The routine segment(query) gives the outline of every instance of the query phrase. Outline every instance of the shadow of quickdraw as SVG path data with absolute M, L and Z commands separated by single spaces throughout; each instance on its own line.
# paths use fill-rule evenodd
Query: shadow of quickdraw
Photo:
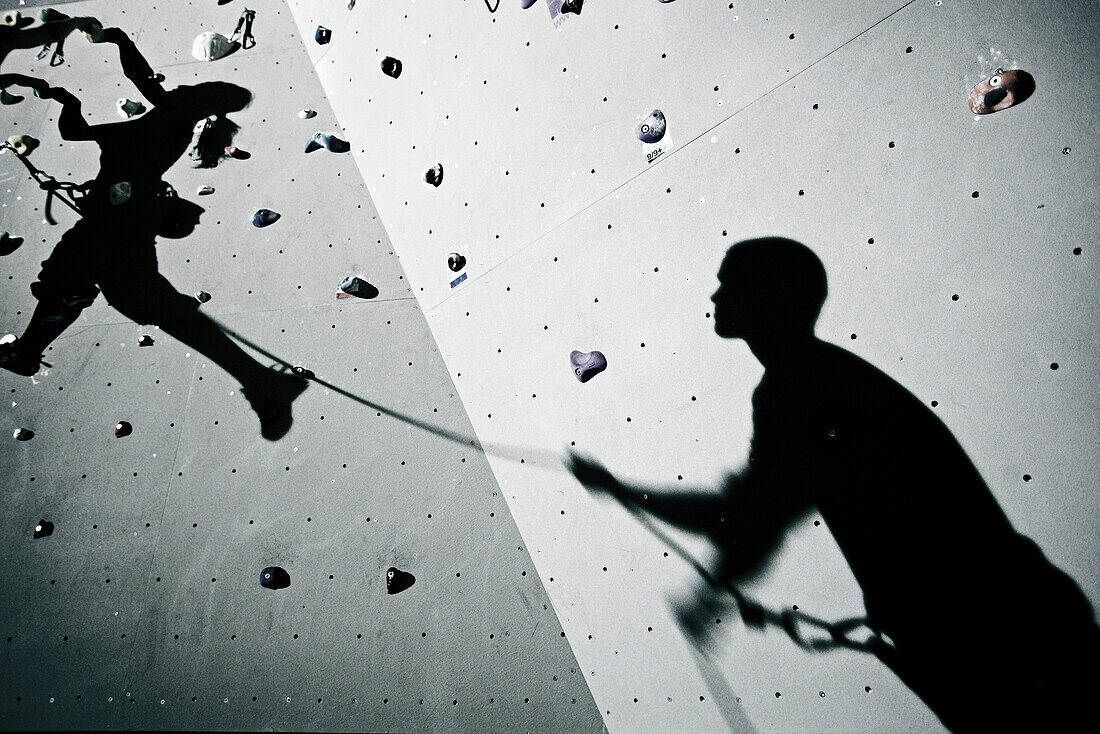
M 0 146 L 5 149 L 10 150 L 26 167 L 32 179 L 36 181 L 41 189 L 46 191 L 46 201 L 44 211 L 45 220 L 52 225 L 56 225 L 57 221 L 53 217 L 51 211 L 52 202 L 55 197 L 79 215 L 84 216 L 79 202 L 88 194 L 87 184 L 79 184 L 67 181 L 60 181 L 35 166 L 29 161 L 27 157 L 18 153 L 12 144 L 5 141 Z

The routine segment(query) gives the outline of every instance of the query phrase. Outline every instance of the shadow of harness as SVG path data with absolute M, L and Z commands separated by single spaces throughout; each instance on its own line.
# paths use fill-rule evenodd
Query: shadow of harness
M 5 141 L 0 147 L 11 151 L 26 167 L 30 176 L 46 194 L 44 213 L 45 221 L 51 225 L 59 224 L 52 214 L 52 203 L 56 198 L 81 217 L 91 217 L 109 215 L 116 208 L 127 204 L 138 192 L 134 191 L 131 182 L 123 181 L 107 186 L 95 180 L 78 183 L 67 181 L 60 181 L 37 167 L 25 156 L 19 154 L 11 144 Z M 198 221 L 203 208 L 186 199 L 180 198 L 175 190 L 168 182 L 161 181 L 152 197 L 154 205 L 151 215 L 161 217 L 156 231 L 160 236 L 176 239 L 190 235 Z

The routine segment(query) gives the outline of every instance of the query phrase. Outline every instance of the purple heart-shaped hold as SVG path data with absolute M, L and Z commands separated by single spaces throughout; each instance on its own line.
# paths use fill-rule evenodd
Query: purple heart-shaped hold
M 582 352 L 574 350 L 570 355 L 570 360 L 576 377 L 582 383 L 586 382 L 596 375 L 603 371 L 607 366 L 607 362 L 605 357 L 600 351 Z

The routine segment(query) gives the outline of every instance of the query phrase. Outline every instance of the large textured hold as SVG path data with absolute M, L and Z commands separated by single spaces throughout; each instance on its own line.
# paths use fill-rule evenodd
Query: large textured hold
M 576 377 L 582 383 L 586 382 L 596 375 L 603 371 L 607 366 L 607 362 L 605 357 L 600 351 L 582 352 L 574 350 L 570 355 L 570 360 Z

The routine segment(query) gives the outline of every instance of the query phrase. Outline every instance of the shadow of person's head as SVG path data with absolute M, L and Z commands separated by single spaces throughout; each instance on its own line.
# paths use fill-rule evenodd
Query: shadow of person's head
M 252 95 L 249 90 L 232 83 L 220 81 L 210 81 L 192 85 L 181 85 L 167 92 L 157 104 L 157 108 L 182 117 L 187 117 L 195 121 L 211 115 L 222 115 L 243 110 L 251 103 Z
M 220 81 L 213 81 L 192 85 L 184 85 L 167 92 L 157 105 L 157 110 L 167 117 L 190 123 L 204 123 L 204 131 L 197 144 L 194 159 L 199 167 L 214 167 L 224 156 L 225 148 L 231 145 L 239 127 L 225 115 L 245 109 L 251 103 L 252 95 L 250 91 L 237 85 Z
M 740 241 L 729 248 L 718 273 L 719 287 L 711 297 L 714 307 L 715 333 L 724 338 L 742 338 L 749 342 L 764 340 L 785 340 L 812 336 L 815 324 L 828 292 L 825 270 L 819 258 L 805 245 L 786 238 L 769 237 Z

